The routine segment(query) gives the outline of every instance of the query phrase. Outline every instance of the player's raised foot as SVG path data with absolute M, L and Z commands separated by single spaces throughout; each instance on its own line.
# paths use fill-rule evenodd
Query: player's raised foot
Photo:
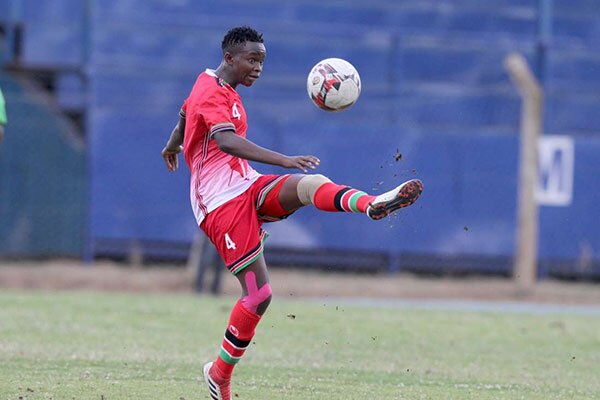
M 401 208 L 407 207 L 415 202 L 418 198 L 423 190 L 423 186 L 421 181 L 417 179 L 413 179 L 403 183 L 394 189 L 376 197 L 367 209 L 367 214 L 371 219 L 376 220 L 382 219 L 391 213 Z
M 210 398 L 214 400 L 231 400 L 230 380 L 226 380 L 219 377 L 215 372 L 216 372 L 215 368 L 212 368 L 214 362 L 210 362 L 205 364 L 203 370 L 204 378 L 208 388 L 210 394 Z

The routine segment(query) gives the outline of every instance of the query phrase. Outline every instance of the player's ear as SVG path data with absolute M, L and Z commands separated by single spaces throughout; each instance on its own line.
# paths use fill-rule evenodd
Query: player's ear
M 228 51 L 226 51 L 223 56 L 223 58 L 225 61 L 229 66 L 233 65 L 234 60 L 233 59 L 233 54 Z

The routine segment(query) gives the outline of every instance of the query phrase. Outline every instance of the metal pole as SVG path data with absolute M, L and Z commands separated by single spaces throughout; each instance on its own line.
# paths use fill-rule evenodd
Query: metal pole
M 84 129 L 86 144 L 86 180 L 87 185 L 86 190 L 86 209 L 84 225 L 84 244 L 82 257 L 87 266 L 93 266 L 95 253 L 92 222 L 92 185 L 93 181 L 92 170 L 92 158 L 93 150 L 91 147 L 93 142 L 92 137 L 92 115 L 93 103 L 91 77 L 91 54 L 93 11 L 94 7 L 93 0 L 85 0 L 82 18 L 82 36 L 81 40 L 82 54 L 81 62 L 85 94 L 85 116 Z
M 539 0 L 538 7 L 538 30 L 536 64 L 536 70 L 538 79 L 543 87 L 546 73 L 546 63 L 548 46 L 551 40 L 553 19 L 553 0 Z
M 505 65 L 523 100 L 521 117 L 520 134 L 520 151 L 518 191 L 517 248 L 514 266 L 513 274 L 519 293 L 525 295 L 530 294 L 533 290 L 536 279 L 537 269 L 538 227 L 538 207 L 535 197 L 538 175 L 538 139 L 542 130 L 542 89 L 530 69 L 523 55 L 513 53 L 506 58 Z

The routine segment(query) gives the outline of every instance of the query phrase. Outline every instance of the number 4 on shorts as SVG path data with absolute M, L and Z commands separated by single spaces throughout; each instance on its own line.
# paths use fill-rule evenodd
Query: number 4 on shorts
M 236 249 L 236 245 L 232 240 L 228 234 L 228 233 L 225 234 L 225 238 L 226 248 L 229 249 Z

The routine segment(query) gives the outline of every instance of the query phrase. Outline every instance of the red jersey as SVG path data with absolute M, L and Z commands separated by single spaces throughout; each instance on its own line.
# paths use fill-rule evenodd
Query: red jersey
M 218 131 L 233 130 L 239 136 L 246 137 L 247 125 L 246 114 L 239 94 L 228 84 L 216 76 L 213 70 L 208 69 L 199 75 L 189 96 L 182 106 L 181 114 L 186 120 L 184 143 L 184 156 L 191 173 L 190 188 L 190 198 L 195 217 L 199 226 L 207 214 L 221 205 L 246 191 L 261 175 L 249 166 L 248 161 L 228 154 L 219 149 L 213 135 Z

